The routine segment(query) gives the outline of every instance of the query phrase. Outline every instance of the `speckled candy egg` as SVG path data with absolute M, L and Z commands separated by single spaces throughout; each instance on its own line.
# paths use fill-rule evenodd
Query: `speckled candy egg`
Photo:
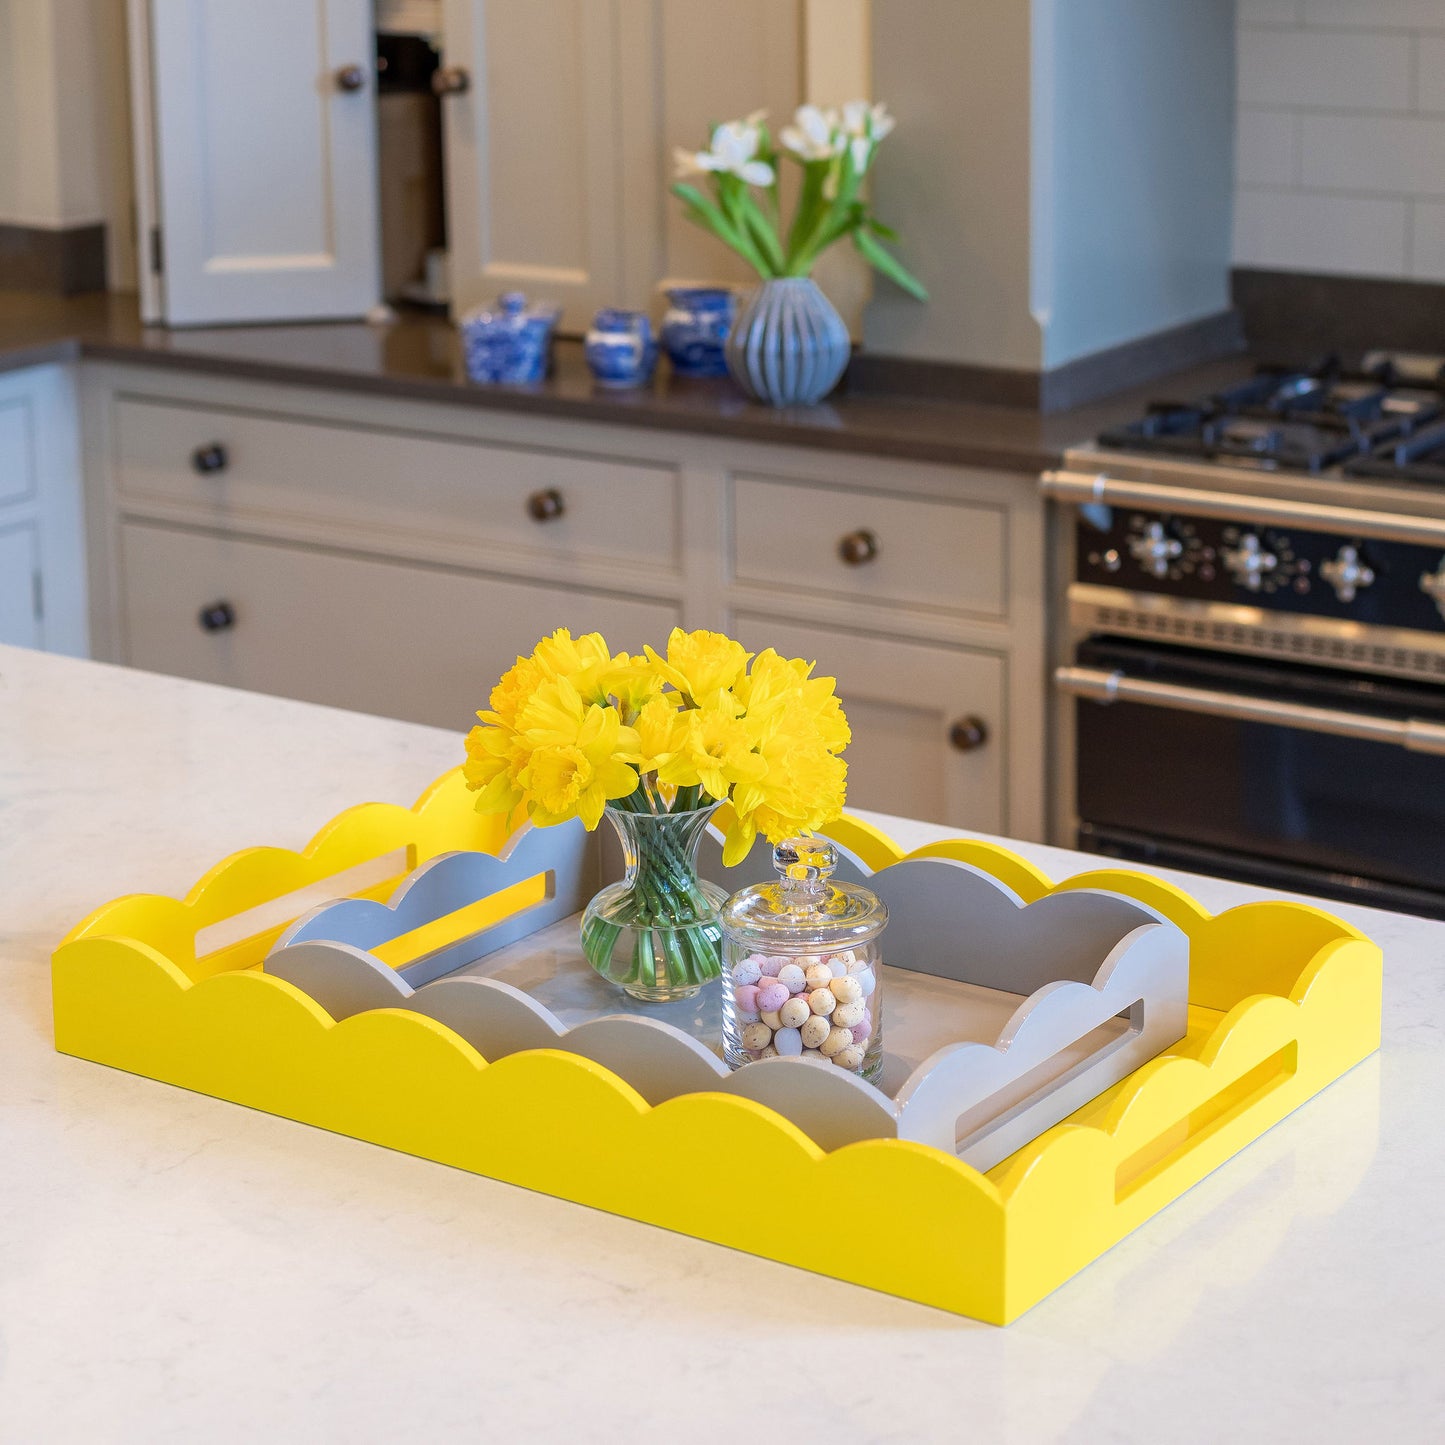
M 786 1029 L 797 1029 L 809 1019 L 811 1012 L 808 1002 L 801 997 L 792 997 L 778 1010 L 781 1023 Z
M 811 992 L 807 997 L 808 1004 L 813 1014 L 823 1016 L 830 1015 L 836 1007 L 837 1001 L 835 996 L 829 988 L 818 988 Z

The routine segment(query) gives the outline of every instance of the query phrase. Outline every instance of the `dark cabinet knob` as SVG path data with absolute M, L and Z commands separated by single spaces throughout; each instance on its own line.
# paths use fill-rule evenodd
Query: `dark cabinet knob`
M 876 534 L 867 529 L 860 529 L 843 536 L 838 543 L 838 552 L 844 562 L 854 566 L 866 564 L 878 556 L 880 548 Z
M 539 523 L 561 518 L 565 511 L 565 501 L 561 493 L 555 489 L 549 488 L 532 493 L 527 499 L 526 508 L 530 517 Z
M 227 630 L 235 626 L 236 616 L 233 606 L 227 601 L 224 600 L 202 606 L 198 615 L 198 622 L 203 631 L 213 633 Z
M 334 81 L 339 90 L 350 93 L 359 91 L 364 88 L 366 76 L 364 68 L 357 64 L 348 64 L 337 69 L 334 73 Z
M 462 66 L 443 66 L 434 71 L 431 80 L 431 88 L 436 96 L 458 95 L 465 93 L 470 89 L 471 79 L 469 71 Z
M 221 443 L 213 442 L 196 448 L 191 455 L 191 465 L 196 472 L 203 475 L 219 473 L 227 468 L 229 460 L 227 448 Z
M 955 721 L 949 731 L 949 741 L 952 747 L 960 751 L 971 751 L 981 747 L 988 741 L 989 731 L 986 723 L 976 716 L 968 715 Z

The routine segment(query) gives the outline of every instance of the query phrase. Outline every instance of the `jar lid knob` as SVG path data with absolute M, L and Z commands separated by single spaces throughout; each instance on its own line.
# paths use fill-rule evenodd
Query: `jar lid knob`
M 835 846 L 825 839 L 801 836 L 788 839 L 776 845 L 773 850 L 773 866 L 786 881 L 806 885 L 820 883 L 831 877 L 837 866 L 838 856 Z

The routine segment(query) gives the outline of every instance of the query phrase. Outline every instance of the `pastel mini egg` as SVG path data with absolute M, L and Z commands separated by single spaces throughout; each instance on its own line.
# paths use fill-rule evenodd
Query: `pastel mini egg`
M 871 1037 L 872 1029 L 871 1021 L 866 1019 L 850 1029 L 854 1044 L 866 1044 Z
M 759 1059 L 774 1057 L 778 1056 L 778 1050 L 770 1043 L 759 1052 Z
M 780 982 L 774 981 L 759 987 L 757 995 L 757 1006 L 761 1012 L 776 1011 L 786 1002 L 791 992 Z
M 823 1016 L 830 1015 L 836 1007 L 837 999 L 829 988 L 817 988 L 807 995 L 808 1005 L 814 1014 Z
M 833 976 L 826 963 L 810 964 L 805 971 L 805 977 L 809 988 L 827 987 Z
M 871 968 L 866 968 L 854 976 L 861 988 L 863 998 L 871 997 L 876 987 L 876 978 Z
M 839 1028 L 831 1028 L 828 1036 L 819 1047 L 819 1053 L 831 1058 L 846 1048 L 854 1047 L 850 1030 Z
M 846 965 L 845 970 L 848 975 L 857 975 L 870 966 L 866 958 L 861 958 L 855 955 L 852 955 Z
M 752 955 L 733 965 L 732 974 L 734 984 L 741 986 L 756 984 L 761 975 L 761 969 L 760 965 L 763 960 L 762 955 Z
M 840 977 L 845 975 L 847 971 L 846 963 L 842 958 L 835 956 L 828 961 L 828 968 L 832 977 Z
M 779 1012 L 775 1011 L 763 1011 L 759 1014 L 761 1023 L 770 1029 L 775 1030 L 782 1026 Z
M 736 1022 L 740 1025 L 757 1022 L 760 1016 L 758 1012 L 754 1011 L 750 1012 L 738 1010 L 735 1016 Z
M 744 1048 L 750 1051 L 755 1051 L 763 1049 L 771 1043 L 773 1038 L 773 1030 L 764 1023 L 759 1022 L 747 1025 L 742 1032 L 741 1039 Z
M 822 1016 L 811 1016 L 801 1027 L 800 1032 L 804 1045 L 810 1049 L 816 1050 L 828 1036 L 832 1027 L 828 1019 Z
M 734 997 L 737 1008 L 745 1012 L 756 1012 L 758 1008 L 758 998 L 759 990 L 755 984 L 745 984 L 734 988 Z
M 800 1056 L 804 1050 L 799 1030 L 785 1027 L 777 1031 L 772 1042 L 778 1054 L 782 1056 Z
M 766 975 L 777 977 L 783 968 L 795 961 L 787 955 L 774 955 L 767 958 L 763 971 Z
M 832 1062 L 835 1066 L 848 1070 L 856 1070 L 861 1067 L 864 1059 L 864 1050 L 855 1045 L 850 1045 L 832 1056 Z
M 779 984 L 787 988 L 792 995 L 802 992 L 806 984 L 806 979 L 804 970 L 794 963 L 790 963 L 780 969 L 777 978 Z
M 794 997 L 788 1000 L 779 1011 L 779 1017 L 784 1029 L 797 1029 L 809 1019 L 812 1014 L 808 1003 L 804 998 Z
M 834 1025 L 851 1029 L 862 1022 L 865 1010 L 865 1006 L 861 999 L 839 1004 L 831 1016 Z
M 845 976 L 831 980 L 828 986 L 839 1003 L 849 1004 L 863 999 L 863 991 L 860 979 L 851 977 Z
M 799 1056 L 801 1060 L 826 1067 L 832 1067 L 832 1060 L 823 1056 L 815 1049 L 805 1049 L 803 1053 Z

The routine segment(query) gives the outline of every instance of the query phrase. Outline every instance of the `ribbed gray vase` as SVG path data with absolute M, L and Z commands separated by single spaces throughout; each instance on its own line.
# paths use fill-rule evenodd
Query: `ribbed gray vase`
M 725 355 L 730 375 L 752 399 L 780 407 L 817 403 L 837 385 L 850 356 L 850 337 L 840 315 L 810 278 L 781 278 L 764 281 L 744 303 L 726 340 Z

